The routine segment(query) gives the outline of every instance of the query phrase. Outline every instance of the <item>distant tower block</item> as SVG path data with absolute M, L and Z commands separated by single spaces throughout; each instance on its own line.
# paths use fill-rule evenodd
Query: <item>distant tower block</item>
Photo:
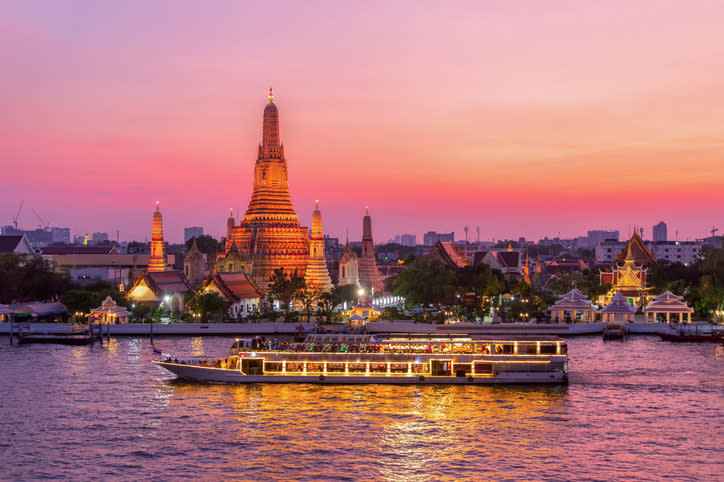
M 232 227 L 226 241 L 225 254 L 216 264 L 218 270 L 223 272 L 231 265 L 234 270 L 240 269 L 251 274 L 253 280 L 266 294 L 270 278 L 276 268 L 284 268 L 286 273 L 296 272 L 303 277 L 309 260 L 309 229 L 301 226 L 291 201 L 284 148 L 280 141 L 279 130 L 279 111 L 273 101 L 273 96 L 270 88 L 269 101 L 264 108 L 262 142 L 258 148 L 258 154 L 254 169 L 253 191 L 247 210 L 239 224 Z M 238 250 L 232 263 L 225 262 L 233 247 Z M 227 222 L 227 231 L 234 220 L 230 218 Z
M 159 204 L 157 201 L 155 213 L 153 213 L 152 230 L 152 238 L 150 247 L 151 255 L 149 260 L 148 271 L 151 272 L 160 272 L 166 270 L 166 260 L 163 233 L 163 225 L 162 216 L 159 208 Z
M 367 208 L 366 213 L 363 219 L 363 225 L 362 250 L 359 260 L 359 281 L 362 286 L 367 292 L 366 294 L 370 296 L 374 295 L 379 295 L 383 293 L 383 285 L 380 274 L 376 266 L 376 262 L 374 250 L 374 244 L 372 234 L 371 218 Z
M 305 275 L 305 281 L 308 288 L 324 291 L 330 291 L 332 287 L 332 283 L 330 278 L 325 259 L 324 248 L 324 240 L 321 214 L 317 200 L 313 215 L 309 259 Z

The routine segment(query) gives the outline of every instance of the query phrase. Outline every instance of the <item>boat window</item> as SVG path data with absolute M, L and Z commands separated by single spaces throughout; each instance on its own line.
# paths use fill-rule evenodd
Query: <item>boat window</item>
M 513 344 L 496 344 L 495 347 L 495 354 L 513 354 L 514 350 L 514 348 Z
M 491 374 L 493 371 L 493 363 L 477 362 L 474 365 L 475 373 L 479 375 Z
M 449 360 L 432 360 L 431 363 L 432 376 L 447 376 L 451 375 L 452 362 Z
M 557 350 L 555 344 L 541 344 L 540 353 L 543 354 L 556 354 Z
M 327 363 L 327 372 L 344 372 L 345 370 L 345 363 Z
M 530 344 L 520 344 L 519 342 L 518 350 L 519 354 L 526 354 L 533 355 L 537 354 L 537 344 L 534 343 Z
M 322 372 L 323 370 L 323 363 L 307 363 L 307 372 Z
M 407 363 L 392 363 L 390 366 L 390 371 L 393 373 L 407 373 L 408 371 L 408 367 Z
M 300 373 L 304 371 L 304 364 L 299 362 L 287 362 L 286 365 L 286 371 L 289 372 L 298 372 Z
M 264 359 L 259 359 L 245 358 L 241 360 L 242 364 L 241 371 L 249 375 L 262 375 L 263 373 Z
M 412 372 L 417 374 L 428 373 L 429 369 L 429 365 L 426 363 L 416 363 L 412 364 Z
M 387 364 L 385 363 L 370 363 L 370 372 L 373 373 L 386 373 L 387 371 Z
M 459 377 L 463 377 L 468 376 L 471 371 L 471 364 L 467 363 L 465 364 L 455 363 L 454 367 L 455 371 L 455 376 Z
M 560 346 L 560 354 L 564 354 L 563 355 L 567 354 L 567 344 L 563 343 L 561 343 Z
M 282 363 L 280 362 L 266 362 L 264 365 L 264 370 L 267 372 L 282 372 Z
M 366 370 L 366 363 L 350 363 L 348 369 L 350 373 L 364 373 Z

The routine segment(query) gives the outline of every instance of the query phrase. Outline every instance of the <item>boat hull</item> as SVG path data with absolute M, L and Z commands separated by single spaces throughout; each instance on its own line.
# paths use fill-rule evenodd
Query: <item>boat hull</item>
M 568 379 L 565 372 L 501 372 L 494 375 L 482 375 L 465 377 L 443 376 L 411 376 L 394 374 L 388 375 L 348 375 L 320 374 L 290 375 L 247 375 L 237 370 L 198 366 L 159 361 L 154 361 L 155 364 L 176 375 L 178 379 L 210 383 L 302 383 L 325 384 L 456 384 L 466 385 L 487 384 L 528 384 L 549 383 L 558 384 L 567 383 Z

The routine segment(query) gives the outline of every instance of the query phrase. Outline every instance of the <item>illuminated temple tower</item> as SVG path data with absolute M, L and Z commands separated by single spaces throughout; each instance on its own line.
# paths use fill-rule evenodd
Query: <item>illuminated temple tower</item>
M 306 270 L 309 256 L 308 228 L 301 226 L 291 201 L 287 173 L 287 166 L 279 134 L 279 114 L 270 89 L 269 101 L 264 110 L 262 143 L 259 147 L 254 172 L 253 191 L 248 208 L 239 224 L 231 227 L 225 248 L 227 257 L 234 250 L 238 250 L 237 258 L 243 263 L 226 263 L 222 257 L 217 264 L 217 270 L 223 272 L 231 264 L 234 270 L 250 273 L 255 283 L 266 293 L 270 278 L 276 268 L 283 267 L 285 271 L 291 273 L 296 270 L 298 274 L 303 276 Z
M 150 257 L 147 272 L 158 272 L 166 270 L 166 259 L 163 235 L 162 216 L 159 209 L 159 204 L 157 201 L 155 213 L 153 213 L 152 230 L 152 238 L 150 248 Z
M 381 295 L 383 291 L 383 286 L 379 271 L 376 266 L 376 262 L 374 250 L 374 244 L 372 234 L 371 219 L 367 208 L 366 213 L 363 219 L 363 232 L 361 248 L 361 255 L 358 260 L 358 272 L 359 282 L 366 291 L 368 296 Z
M 311 289 L 318 289 L 322 291 L 330 291 L 332 287 L 331 279 L 326 264 L 324 249 L 324 241 L 322 223 L 322 217 L 317 200 L 313 215 L 309 254 L 309 261 L 306 269 L 305 278 L 306 286 Z

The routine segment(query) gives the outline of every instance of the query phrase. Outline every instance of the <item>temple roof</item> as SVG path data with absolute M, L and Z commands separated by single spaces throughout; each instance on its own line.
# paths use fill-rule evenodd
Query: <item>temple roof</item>
M 603 313 L 636 313 L 636 308 L 631 305 L 626 301 L 626 297 L 619 291 L 612 298 L 610 303 L 604 307 L 601 311 Z
M 158 272 L 146 272 L 141 274 L 129 291 L 129 295 L 139 285 L 143 283 L 159 298 L 167 294 L 184 293 L 193 289 L 184 275 L 177 271 L 162 271 Z
M 638 234 L 634 231 L 633 235 L 624 248 L 617 257 L 614 263 L 615 264 L 622 262 L 628 257 L 632 257 L 636 264 L 641 265 L 647 265 L 652 263 L 656 263 L 656 260 L 652 253 L 647 249 L 643 241 Z
M 0 253 L 9 253 L 13 252 L 21 254 L 29 254 L 33 252 L 32 248 L 24 234 L 19 235 L 0 235 Z
M 520 261 L 520 253 L 516 251 L 499 251 L 494 253 L 501 265 L 501 266 L 511 268 L 518 268 Z
M 470 264 L 464 256 L 459 251 L 455 245 L 451 242 L 438 241 L 435 245 L 431 253 L 431 256 L 437 256 L 445 263 L 453 267 L 462 268 Z
M 668 291 L 656 297 L 648 306 L 644 308 L 644 312 L 679 313 L 693 313 L 694 309 L 690 307 L 684 302 L 682 296 L 678 296 Z
M 211 274 L 205 284 L 204 289 L 212 284 L 232 303 L 238 302 L 244 299 L 257 298 L 262 298 L 262 292 L 247 273 L 236 272 L 234 273 L 219 273 Z

